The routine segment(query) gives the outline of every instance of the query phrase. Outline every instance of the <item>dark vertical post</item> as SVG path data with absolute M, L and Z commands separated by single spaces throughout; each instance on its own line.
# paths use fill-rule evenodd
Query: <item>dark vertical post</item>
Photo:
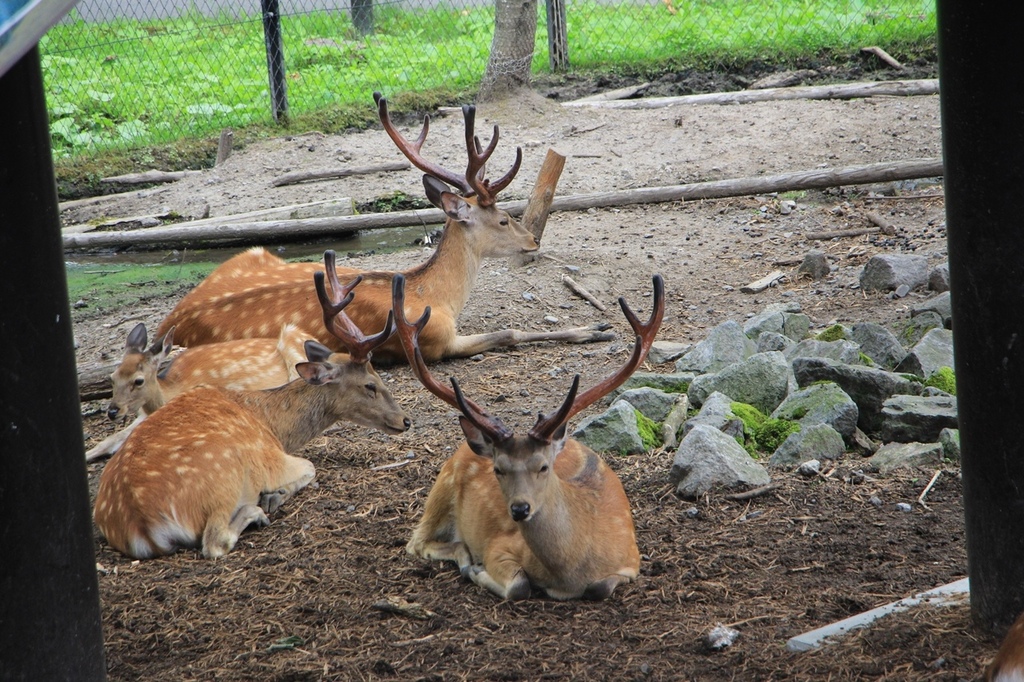
M 570 65 L 567 40 L 567 29 L 565 0 L 545 0 L 549 52 L 549 66 L 553 72 L 567 70 Z
M 272 114 L 275 121 L 282 122 L 287 121 L 288 111 L 286 77 L 279 7 L 279 0 L 261 0 L 261 4 L 271 100 Z
M 372 34 L 374 30 L 374 13 L 373 0 L 351 0 L 351 16 L 353 24 L 356 29 L 361 36 L 366 36 Z
M 1020 39 L 1024 21 L 1010 18 L 1002 4 L 987 0 L 938 0 L 937 7 L 944 173 L 958 401 L 962 449 L 962 468 L 972 615 L 981 628 L 1000 631 L 1024 608 L 1024 431 L 1017 422 L 1024 410 L 1024 226 L 1019 200 L 1024 194 L 1024 71 L 1006 66 L 1020 63 Z
M 34 47 L 0 79 L 0 128 L 4 140 L 0 163 L 0 318 L 0 510 L 0 680 L 103 680 L 105 676 L 101 621 L 75 361 L 47 117 L 38 49 Z

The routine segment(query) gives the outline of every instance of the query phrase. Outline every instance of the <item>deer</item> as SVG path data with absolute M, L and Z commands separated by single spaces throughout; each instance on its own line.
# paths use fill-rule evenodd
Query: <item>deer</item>
M 996 656 L 985 670 L 985 682 L 1024 682 L 1024 614 L 1021 614 L 1010 628 Z
M 344 287 L 335 280 L 328 294 L 321 271 L 314 276 L 326 326 L 345 341 L 349 354 L 335 353 L 312 339 L 304 344 L 308 360 L 294 367 L 300 377 L 278 388 L 234 391 L 217 387 L 200 387 L 176 396 L 138 425 L 103 470 L 95 500 L 94 521 L 109 545 L 126 556 L 142 559 L 171 554 L 181 548 L 199 547 L 204 557 L 215 559 L 231 552 L 246 527 L 268 525 L 270 515 L 313 480 L 316 470 L 310 461 L 292 454 L 340 418 L 394 435 L 406 431 L 412 424 L 370 363 L 371 354 L 396 331 L 390 316 L 382 331 L 367 338 L 342 310 L 353 300 L 352 290 L 362 280 L 358 276 Z
M 475 135 L 475 106 L 463 106 L 468 165 L 464 174 L 455 173 L 423 157 L 420 152 L 429 131 L 430 116 L 425 116 L 422 129 L 415 141 L 408 141 L 391 121 L 386 98 L 374 92 L 380 123 L 400 151 L 422 172 L 426 197 L 447 217 L 440 240 L 429 260 L 404 272 L 410 305 L 420 309 L 429 306 L 435 311 L 421 337 L 422 351 L 427 363 L 446 358 L 468 357 L 497 348 L 543 341 L 581 343 L 610 340 L 609 325 L 602 323 L 574 329 L 534 332 L 509 329 L 479 334 L 459 335 L 456 321 L 469 299 L 484 258 L 506 257 L 540 248 L 534 235 L 496 205 L 497 195 L 511 183 L 522 163 L 522 150 L 518 147 L 512 168 L 494 182 L 486 178 L 485 166 L 496 148 L 500 133 L 496 124 L 489 144 L 483 149 Z M 316 327 L 308 322 L 320 314 L 306 283 L 316 264 L 288 263 L 257 246 L 224 262 L 180 301 L 158 328 L 159 335 L 174 326 L 179 344 L 191 346 L 239 338 L 268 336 L 283 323 L 293 323 L 312 330 Z M 338 268 L 345 278 L 363 275 L 364 283 L 348 314 L 362 328 L 380 328 L 390 308 L 393 272 Z M 394 338 L 375 353 L 378 364 L 405 362 L 405 354 Z M 336 350 L 344 350 L 338 340 L 317 329 L 317 340 Z
M 645 359 L 664 316 L 664 282 L 655 274 L 653 311 L 647 323 L 641 323 L 622 297 L 618 302 L 637 337 L 631 356 L 621 368 L 585 392 L 579 393 L 580 378 L 577 373 L 562 405 L 549 415 L 541 414 L 526 436 L 519 436 L 464 395 L 456 378 L 451 378 L 451 388 L 431 377 L 417 339 L 431 316 L 428 307 L 414 324 L 406 319 L 402 276 L 394 278 L 393 293 L 398 334 L 416 379 L 434 395 L 460 411 L 459 421 L 466 440 L 442 467 L 428 495 L 422 517 L 407 544 L 407 553 L 427 559 L 455 561 L 463 576 L 505 600 L 521 600 L 530 597 L 535 586 L 554 599 L 606 600 L 618 586 L 637 578 L 640 562 L 630 505 L 620 480 L 596 452 L 567 435 L 567 420 L 621 385 Z
M 112 398 L 105 413 L 112 422 L 136 413 L 137 419 L 120 431 L 108 437 L 86 452 L 86 462 L 114 453 L 138 424 L 176 395 L 200 385 L 217 386 L 233 390 L 251 390 L 276 387 L 299 377 L 293 366 L 306 360 L 304 344 L 312 335 L 291 324 L 283 325 L 277 339 L 269 338 L 240 339 L 183 349 L 174 354 L 169 366 L 161 371 L 161 367 L 172 354 L 174 339 L 174 327 L 156 339 L 151 347 L 147 348 L 148 335 L 145 323 L 139 323 L 130 332 L 126 340 L 124 357 L 111 375 Z

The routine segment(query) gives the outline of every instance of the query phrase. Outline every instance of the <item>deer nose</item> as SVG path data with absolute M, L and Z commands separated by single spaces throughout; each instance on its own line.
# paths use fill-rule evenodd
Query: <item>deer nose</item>
M 525 502 L 517 502 L 510 505 L 510 512 L 513 520 L 518 522 L 524 520 L 529 516 L 531 509 L 529 504 Z
M 119 409 L 116 405 L 112 405 L 108 407 L 106 414 L 110 420 L 117 420 L 119 413 Z
M 410 418 L 406 417 L 403 421 L 404 426 L 406 430 L 407 430 L 411 427 L 412 423 Z

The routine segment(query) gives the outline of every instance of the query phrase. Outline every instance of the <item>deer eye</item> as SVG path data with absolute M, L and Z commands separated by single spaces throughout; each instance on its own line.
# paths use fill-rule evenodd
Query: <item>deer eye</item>
M 540 473 L 546 473 L 549 471 L 549 467 L 546 463 L 540 467 L 539 472 Z
M 368 383 L 365 387 L 368 393 L 372 396 L 376 396 L 377 390 L 376 385 L 372 383 Z
M 493 469 L 494 473 L 497 477 L 500 477 L 504 475 L 504 472 L 500 469 L 496 467 Z
M 139 377 L 134 380 L 134 384 L 136 387 L 140 387 L 144 385 L 145 381 L 144 377 Z
M 509 220 L 507 219 L 502 219 L 504 220 L 500 220 L 499 223 L 502 226 L 506 226 L 509 224 Z

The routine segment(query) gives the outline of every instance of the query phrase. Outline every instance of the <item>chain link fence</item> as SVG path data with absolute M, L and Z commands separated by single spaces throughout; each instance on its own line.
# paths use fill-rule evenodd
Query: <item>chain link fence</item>
M 370 93 L 438 90 L 463 91 L 477 87 L 487 67 L 495 21 L 494 0 L 264 0 L 258 5 L 220 0 L 81 0 L 74 11 L 40 42 L 55 155 L 66 156 L 112 146 L 129 148 L 215 134 L 222 129 L 354 104 L 370 105 Z M 787 0 L 777 3 L 751 3 L 746 0 L 550 0 L 539 4 L 531 70 L 536 74 L 554 69 L 637 71 L 756 61 L 771 62 L 825 51 L 846 52 L 865 45 L 879 45 L 897 56 L 901 50 L 935 43 L 935 0 Z

